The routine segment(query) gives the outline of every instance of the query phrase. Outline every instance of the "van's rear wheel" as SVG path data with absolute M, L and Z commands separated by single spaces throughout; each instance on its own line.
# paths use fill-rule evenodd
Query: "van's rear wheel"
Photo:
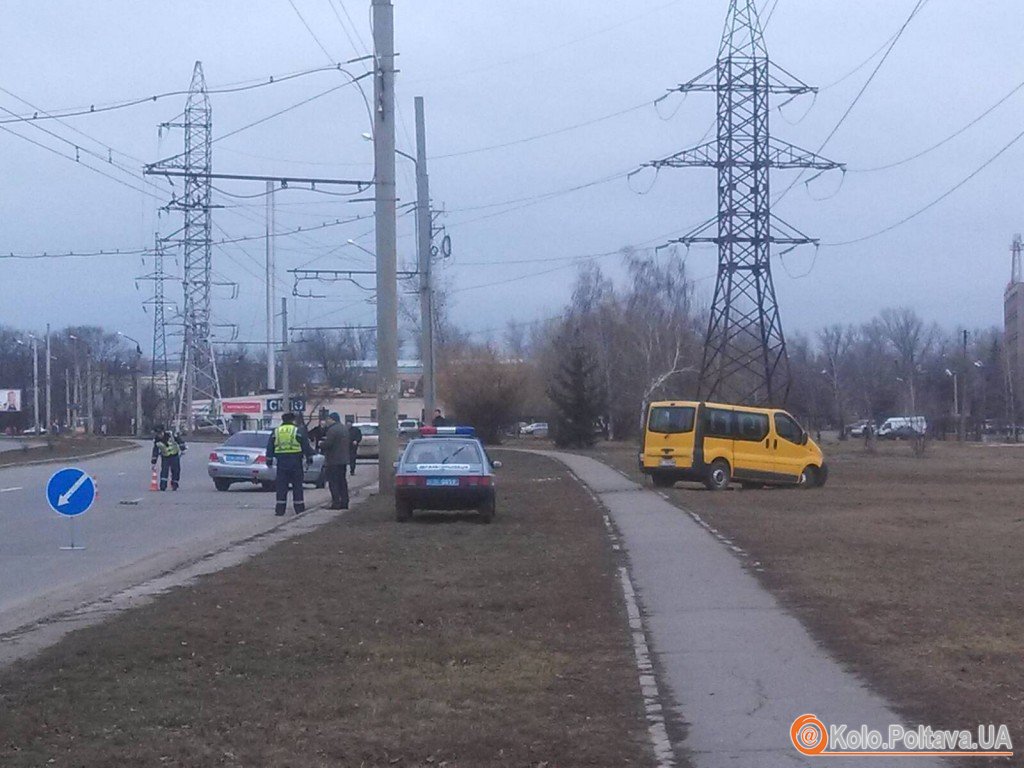
M 674 478 L 670 475 L 663 473 L 656 472 L 651 475 L 652 481 L 654 486 L 660 488 L 668 488 L 673 486 L 676 482 Z
M 729 465 L 724 459 L 716 459 L 708 468 L 705 480 L 705 485 L 709 490 L 718 491 L 725 490 L 729 485 L 731 481 L 731 473 Z

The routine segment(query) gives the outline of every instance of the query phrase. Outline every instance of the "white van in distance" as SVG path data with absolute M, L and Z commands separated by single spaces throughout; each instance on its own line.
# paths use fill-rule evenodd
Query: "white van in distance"
M 921 416 L 890 417 L 879 426 L 876 435 L 880 439 L 908 439 L 925 435 L 927 428 L 926 418 Z

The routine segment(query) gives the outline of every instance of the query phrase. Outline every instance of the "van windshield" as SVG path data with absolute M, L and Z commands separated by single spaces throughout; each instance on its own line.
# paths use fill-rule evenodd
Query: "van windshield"
M 662 406 L 651 409 L 648 425 L 649 431 L 661 434 L 674 434 L 691 432 L 694 427 L 695 408 L 691 406 Z

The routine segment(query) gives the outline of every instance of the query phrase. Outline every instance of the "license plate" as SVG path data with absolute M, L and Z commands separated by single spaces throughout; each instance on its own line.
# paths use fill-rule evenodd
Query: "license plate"
M 234 464 L 247 464 L 249 461 L 248 457 L 244 455 L 238 455 L 228 454 L 224 456 L 225 463 Z
M 664 458 L 660 460 L 660 467 L 675 467 L 676 463 L 674 459 L 670 458 Z
M 427 478 L 426 483 L 426 487 L 446 487 L 459 486 L 460 483 L 458 478 Z

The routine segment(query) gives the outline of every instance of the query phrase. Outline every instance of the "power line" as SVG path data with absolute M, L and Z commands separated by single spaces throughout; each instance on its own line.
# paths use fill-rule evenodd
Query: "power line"
M 1000 157 L 1008 151 L 1022 139 L 1024 139 L 1024 131 L 1022 131 L 988 160 L 951 188 L 920 209 L 889 226 L 874 233 L 845 241 L 821 244 L 821 247 L 839 247 L 863 242 L 885 234 L 915 219 L 942 202 L 968 183 L 991 165 Z
M 875 167 L 860 169 L 849 169 L 849 173 L 868 173 L 890 169 L 904 165 L 922 157 L 943 146 L 961 135 L 979 123 L 999 107 L 1024 88 L 1024 79 L 1014 87 L 1014 88 L 986 110 L 962 127 L 947 137 L 925 149 L 913 155 L 898 161 Z
M 815 154 L 819 154 L 836 134 L 859 102 L 896 46 L 906 29 L 917 15 L 931 0 L 917 0 L 914 7 L 892 40 L 884 54 L 839 120 L 816 150 Z M 796 186 L 805 173 L 802 169 L 790 184 L 775 200 L 776 205 Z
M 649 100 L 640 104 L 608 114 L 583 122 L 546 132 L 502 143 L 439 155 L 431 156 L 429 160 L 441 160 L 471 155 L 533 142 L 538 140 L 562 134 L 593 125 L 628 114 L 632 113 L 651 106 L 658 102 Z

